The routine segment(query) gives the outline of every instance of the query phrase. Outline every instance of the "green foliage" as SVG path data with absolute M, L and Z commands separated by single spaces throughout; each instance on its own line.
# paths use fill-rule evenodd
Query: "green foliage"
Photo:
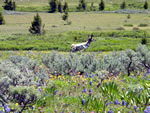
M 124 24 L 124 26 L 131 27 L 133 27 L 133 24 Z
M 146 0 L 144 4 L 144 9 L 148 9 L 148 4 L 147 0 Z
M 77 8 L 79 11 L 85 11 L 87 7 L 87 4 L 85 0 L 79 0 L 79 4 Z
M 34 18 L 33 22 L 30 23 L 32 24 L 30 28 L 29 27 L 29 32 L 33 34 L 43 35 L 45 31 L 44 30 L 44 24 L 42 27 L 42 22 L 41 18 L 37 12 L 36 16 L 34 16 Z
M 95 11 L 96 10 L 94 4 L 94 2 L 92 2 L 90 8 L 91 11 Z
M 145 23 L 141 23 L 137 26 L 142 27 L 147 27 L 149 25 Z
M 126 9 L 127 5 L 126 7 L 126 2 L 124 0 L 120 6 L 121 9 Z
M 16 10 L 16 5 L 14 1 L 10 0 L 5 0 L 4 3 L 5 5 L 2 7 L 6 10 Z
M 56 0 L 50 0 L 49 2 L 50 8 L 49 12 L 52 13 L 56 12 L 58 8 L 58 1 Z
M 60 0 L 59 0 L 58 5 L 58 12 L 62 13 L 62 4 Z
M 0 25 L 6 24 L 5 23 L 5 22 L 2 12 L 0 12 Z
M 101 0 L 101 2 L 99 4 L 99 10 L 101 10 L 101 11 L 105 9 L 105 4 L 103 0 Z
M 147 46 L 147 33 L 145 31 L 144 36 L 141 41 L 141 44 L 146 44 Z
M 63 8 L 64 13 L 69 11 L 68 3 L 66 2 L 65 1 Z

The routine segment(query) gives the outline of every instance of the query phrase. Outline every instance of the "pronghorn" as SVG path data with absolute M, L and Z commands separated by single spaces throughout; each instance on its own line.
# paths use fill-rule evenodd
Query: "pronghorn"
M 91 42 L 95 40 L 92 39 L 93 35 L 93 33 L 91 36 L 87 36 L 89 37 L 88 41 L 83 43 L 77 44 L 72 44 L 71 46 L 71 50 L 69 51 L 73 52 L 76 52 L 84 49 L 84 51 L 88 48 Z

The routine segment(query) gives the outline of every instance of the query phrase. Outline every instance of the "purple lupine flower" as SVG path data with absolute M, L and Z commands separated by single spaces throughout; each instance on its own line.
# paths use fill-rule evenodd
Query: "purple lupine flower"
M 87 92 L 85 88 L 82 90 L 82 93 L 86 92 L 85 93 Z
M 109 110 L 108 113 L 113 113 L 113 111 L 111 110 Z
M 148 69 L 148 73 L 150 73 L 150 69 Z
M 145 76 L 149 75 L 148 74 L 147 71 L 144 75 Z
M 60 113 L 64 113 L 62 110 Z
M 101 84 L 101 82 L 99 82 L 97 86 L 97 89 Z
M 143 88 L 139 88 L 139 90 L 143 90 Z
M 107 102 L 106 105 L 107 107 L 109 104 L 109 102 Z
M 90 86 L 92 86 L 92 81 L 90 81 Z
M 85 99 L 82 99 L 82 105 L 85 105 Z
M 2 109 L 0 112 L 1 113 L 3 113 Z
M 81 113 L 84 113 L 84 111 L 81 111 Z
M 63 93 L 59 93 L 59 96 L 63 95 L 61 94 Z
M 36 86 L 39 86 L 39 83 L 35 83 Z
M 138 108 L 135 104 L 134 108 L 135 112 L 137 112 L 137 108 Z
M 150 106 L 146 107 L 146 109 L 144 111 L 144 113 L 150 113 Z
M 86 73 L 86 79 L 88 77 L 88 73 Z
M 83 79 L 82 83 L 84 84 L 85 82 Z
M 9 113 L 11 110 L 6 103 L 4 106 L 5 113 Z
M 118 100 L 116 98 L 114 102 L 115 105 L 119 104 Z
M 94 74 L 92 74 L 91 73 L 90 78 L 93 78 L 94 76 Z
M 89 92 L 92 92 L 91 88 L 90 90 L 89 88 Z
M 128 113 L 132 113 L 130 110 Z
M 39 88 L 38 87 L 38 91 L 41 92 L 41 89 Z
M 122 102 L 122 106 L 126 106 L 126 103 L 124 99 Z
M 78 83 L 78 86 L 80 86 L 80 83 Z
M 113 104 L 112 100 L 110 103 L 111 104 Z
M 89 92 L 89 96 L 93 95 L 92 94 L 92 92 Z
M 55 96 L 57 94 L 57 90 L 55 90 L 54 93 Z

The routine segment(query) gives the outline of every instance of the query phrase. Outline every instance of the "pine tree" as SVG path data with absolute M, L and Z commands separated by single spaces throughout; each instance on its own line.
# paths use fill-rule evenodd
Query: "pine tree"
M 126 2 L 124 0 L 120 6 L 121 9 L 126 9 Z
M 29 29 L 30 33 L 35 34 L 39 34 L 40 35 L 44 34 L 45 30 L 44 32 L 44 24 L 42 28 L 42 21 L 38 13 L 36 14 L 38 15 L 34 16 L 34 18 L 33 22 L 30 23 L 32 24 L 31 27 Z
M 80 0 L 79 3 L 78 7 L 76 8 L 79 10 L 86 10 L 87 4 L 85 0 Z
M 66 12 L 67 11 L 68 12 L 69 11 L 68 4 L 69 3 L 65 2 L 63 7 L 63 11 Z
M 62 17 L 63 20 L 68 22 L 66 23 L 68 24 L 69 23 L 68 20 L 69 15 L 68 14 L 68 10 L 65 10 L 64 15 Z
M 5 0 L 4 4 L 6 4 L 2 7 L 6 10 L 15 10 L 16 9 L 16 5 L 15 2 L 14 2 L 11 0 Z
M 49 3 L 50 7 L 50 11 L 49 12 L 53 13 L 57 11 L 58 7 L 57 9 L 58 5 L 58 1 L 56 0 L 50 0 Z
M 147 44 L 147 32 L 144 32 L 144 36 L 141 40 L 141 44 Z
M 147 0 L 146 0 L 144 5 L 144 9 L 148 9 L 148 4 Z
M 94 11 L 95 10 L 94 3 L 95 2 L 92 2 L 90 8 L 91 11 Z
M 104 10 L 105 6 L 104 1 L 102 0 L 101 1 L 99 5 L 99 10 Z
M 5 21 L 3 16 L 1 12 L 0 13 L 0 25 L 5 24 Z
M 59 0 L 58 5 L 58 12 L 62 13 L 62 5 L 60 0 Z

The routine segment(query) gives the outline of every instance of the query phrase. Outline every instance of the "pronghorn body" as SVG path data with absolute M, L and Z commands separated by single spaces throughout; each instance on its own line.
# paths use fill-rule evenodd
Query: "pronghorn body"
M 92 37 L 89 37 L 88 41 L 83 43 L 77 44 L 72 44 L 71 47 L 71 52 L 76 52 L 81 50 L 85 50 L 84 51 L 88 48 L 90 44 L 93 40 L 92 39 L 93 35 L 90 36 Z

